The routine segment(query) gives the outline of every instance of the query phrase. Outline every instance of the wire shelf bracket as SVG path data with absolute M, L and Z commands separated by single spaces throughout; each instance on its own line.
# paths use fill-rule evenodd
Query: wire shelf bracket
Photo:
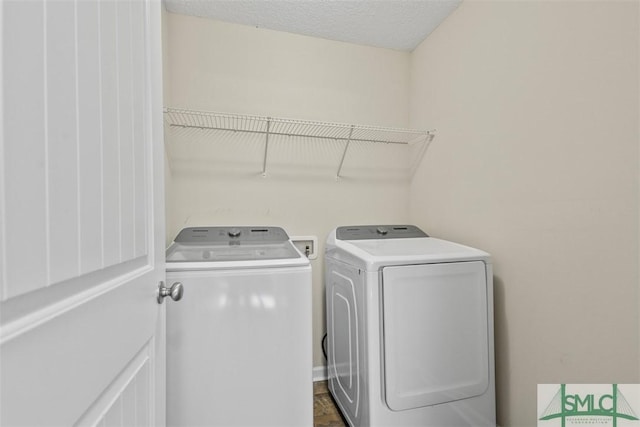
M 269 117 L 268 116 L 267 121 L 265 135 L 265 146 L 263 159 L 262 176 L 266 178 L 266 174 L 267 156 L 268 154 L 269 136 L 271 122 L 271 118 Z
M 353 132 L 355 125 L 352 125 L 349 134 L 348 138 L 346 142 L 345 146 L 336 175 L 336 179 L 340 178 L 340 173 L 342 169 L 344 162 L 351 140 L 353 133 Z

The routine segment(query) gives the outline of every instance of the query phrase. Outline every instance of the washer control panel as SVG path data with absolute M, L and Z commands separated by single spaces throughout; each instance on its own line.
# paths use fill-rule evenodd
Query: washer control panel
M 340 240 L 355 240 L 378 239 L 418 238 L 428 237 L 429 236 L 417 227 L 412 225 L 365 225 L 361 226 L 345 226 L 336 228 L 336 238 Z
M 284 242 L 289 240 L 289 237 L 283 229 L 279 227 L 247 227 L 241 226 L 239 227 L 192 227 L 183 229 L 174 240 L 178 243 L 197 243 L 201 244 L 212 243 L 258 242 L 266 243 L 275 242 Z

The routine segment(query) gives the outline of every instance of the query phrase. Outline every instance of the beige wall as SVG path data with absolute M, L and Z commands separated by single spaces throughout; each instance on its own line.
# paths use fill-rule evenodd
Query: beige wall
M 413 53 L 411 69 L 411 127 L 436 127 L 439 132 L 411 187 L 410 218 L 433 235 L 479 247 L 493 254 L 495 262 L 497 388 L 499 423 L 504 426 L 536 426 L 536 383 L 640 383 L 638 242 L 639 232 L 639 18 L 638 2 L 465 2 Z
M 170 91 L 171 107 L 314 120 L 343 122 L 383 126 L 404 126 L 408 125 L 409 53 L 361 46 L 333 41 L 167 13 L 169 32 L 170 70 L 172 78 Z
M 638 2 L 476 2 L 468 0 L 412 54 L 369 48 L 166 13 L 165 78 L 167 106 L 195 109 L 388 126 L 435 127 L 439 132 L 412 184 L 393 180 L 335 179 L 323 171 L 305 171 L 298 176 L 272 173 L 268 177 L 219 169 L 212 160 L 222 154 L 213 147 L 200 149 L 200 161 L 189 161 L 175 141 L 169 143 L 168 238 L 184 226 L 210 224 L 271 224 L 284 226 L 292 234 L 315 234 L 322 242 L 330 229 L 341 224 L 413 221 L 433 235 L 486 249 L 495 258 L 497 387 L 499 422 L 504 426 L 536 425 L 536 383 L 555 382 L 640 382 L 640 367 L 638 267 L 639 213 Z M 323 330 L 322 260 L 314 260 L 314 365 L 323 364 L 319 343 Z
M 167 42 L 165 49 L 170 57 L 167 73 L 170 77 L 168 106 L 200 110 L 382 126 L 404 127 L 408 125 L 409 53 L 360 46 L 166 13 Z M 314 164 L 326 161 L 324 148 L 314 146 L 298 147 L 289 157 L 301 156 L 305 171 L 276 173 L 276 165 L 268 163 L 268 177 L 260 177 L 263 145 L 257 142 L 253 151 L 244 151 L 251 143 L 233 148 L 208 144 L 206 139 L 187 142 L 168 132 L 170 198 L 166 235 L 171 239 L 182 227 L 197 225 L 280 225 L 293 235 L 316 235 L 321 243 L 320 252 L 328 232 L 337 225 L 360 223 L 392 223 L 408 221 L 408 186 L 402 181 L 349 177 L 336 181 L 335 176 L 336 162 L 329 167 L 315 168 Z M 313 262 L 314 366 L 324 365 L 320 344 L 324 328 L 324 287 L 322 281 L 322 256 Z M 341 147 L 328 143 L 333 153 Z M 227 167 L 232 162 L 243 163 L 237 167 Z M 245 155 L 253 160 L 244 163 Z

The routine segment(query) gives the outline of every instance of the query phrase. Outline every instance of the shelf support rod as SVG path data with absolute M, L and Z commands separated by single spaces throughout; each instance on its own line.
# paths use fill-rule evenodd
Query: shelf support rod
M 340 178 L 340 173 L 349 147 L 353 133 L 355 125 L 351 125 L 349 134 L 342 156 L 336 175 L 336 179 Z
M 265 136 L 265 146 L 263 162 L 262 175 L 264 177 L 266 177 L 266 167 L 268 148 L 269 141 L 270 127 L 271 118 L 269 116 L 267 119 L 267 126 Z

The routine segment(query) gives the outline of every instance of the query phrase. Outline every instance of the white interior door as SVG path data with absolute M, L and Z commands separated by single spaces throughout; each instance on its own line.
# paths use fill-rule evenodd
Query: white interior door
M 155 301 L 157 283 L 164 278 L 163 154 L 162 150 L 160 0 L 111 1 L 81 0 L 7 0 L 0 3 L 0 426 L 101 425 L 164 426 L 164 306 Z

